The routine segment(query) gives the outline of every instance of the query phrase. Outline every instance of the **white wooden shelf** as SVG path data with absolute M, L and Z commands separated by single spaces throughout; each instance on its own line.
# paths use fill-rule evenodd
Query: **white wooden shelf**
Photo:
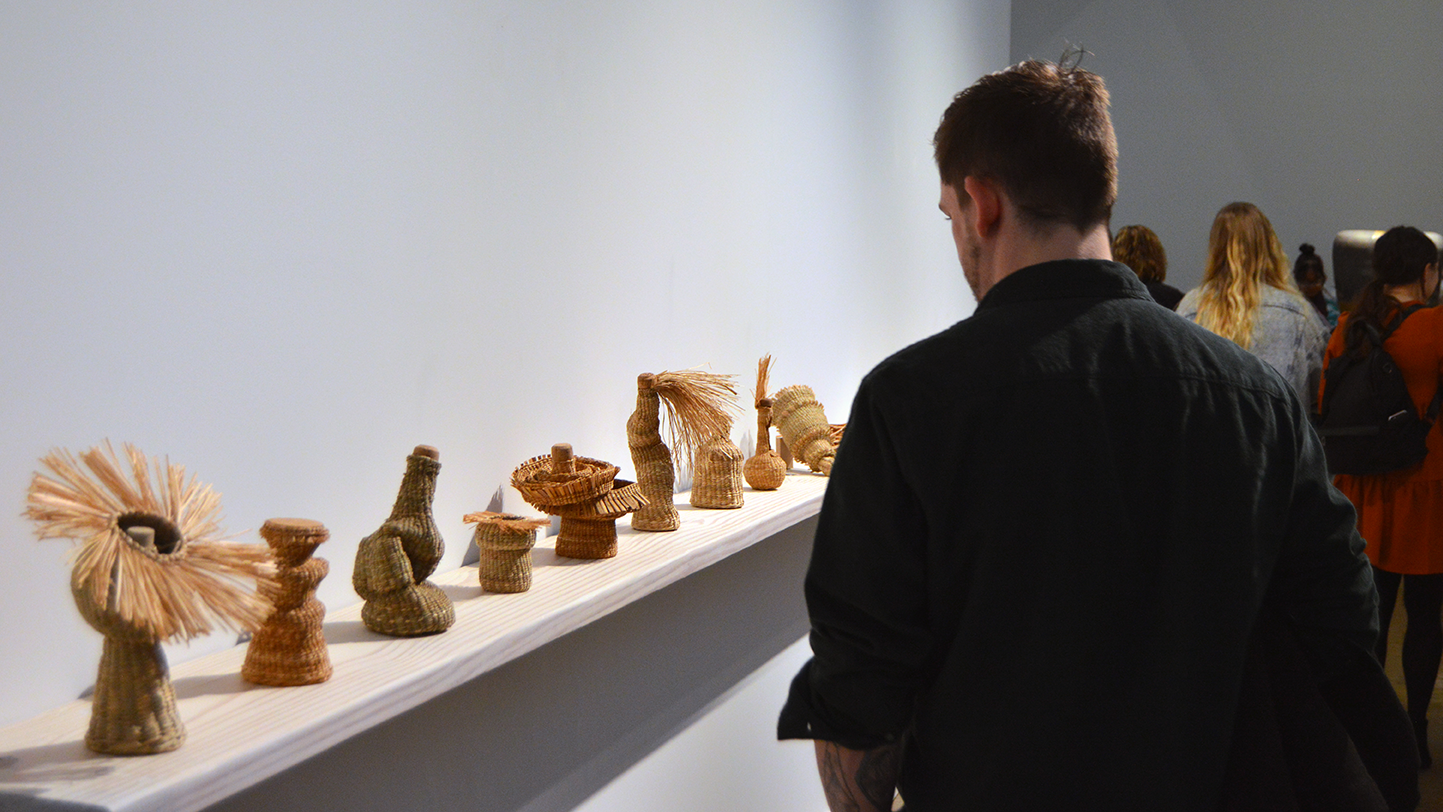
M 89 810 L 191 812 L 213 804 L 503 664 L 817 514 L 827 479 L 793 471 L 777 492 L 746 491 L 743 508 L 723 511 L 691 509 L 680 494 L 681 529 L 668 533 L 636 533 L 625 519 L 618 523 L 620 555 L 604 562 L 561 559 L 554 554 L 554 537 L 540 541 L 533 552 L 533 589 L 515 596 L 483 593 L 474 565 L 431 578 L 455 600 L 457 622 L 447 633 L 400 640 L 371 633 L 360 621 L 360 604 L 329 613 L 324 627 L 335 672 L 330 681 L 312 686 L 278 689 L 247 684 L 239 676 L 246 647 L 242 646 L 175 666 L 171 672 L 188 741 L 175 752 L 143 757 L 112 757 L 91 753 L 82 744 L 90 713 L 89 701 L 76 701 L 0 731 L 0 810 Z

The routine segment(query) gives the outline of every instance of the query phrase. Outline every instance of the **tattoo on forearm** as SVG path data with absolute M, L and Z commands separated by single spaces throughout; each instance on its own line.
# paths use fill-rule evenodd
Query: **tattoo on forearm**
M 865 752 L 854 776 L 857 785 L 866 799 L 879 809 L 890 812 L 896 789 L 896 783 L 899 771 L 902 750 L 900 742 Z
M 847 780 L 839 748 L 833 744 L 827 744 L 821 753 L 820 766 L 821 778 L 829 808 L 834 812 L 860 812 L 860 808 Z
M 835 812 L 865 812 L 874 808 L 886 812 L 891 809 L 901 758 L 902 748 L 900 742 L 861 753 L 855 768 L 849 769 L 842 748 L 833 743 L 825 743 L 819 750 L 819 771 L 829 807 Z

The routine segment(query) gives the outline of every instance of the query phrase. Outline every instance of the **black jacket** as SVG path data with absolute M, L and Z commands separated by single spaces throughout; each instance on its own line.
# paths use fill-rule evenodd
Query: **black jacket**
M 1285 381 L 1248 352 L 1156 306 L 1132 271 L 1105 261 L 1059 261 L 1022 269 L 994 285 L 973 316 L 892 356 L 867 375 L 859 389 L 825 498 L 806 585 L 815 657 L 796 678 L 779 724 L 780 737 L 817 738 L 864 750 L 907 736 L 900 787 L 910 810 L 1099 809 L 1216 810 L 1220 803 L 1250 633 L 1265 599 L 1283 614 L 1318 678 L 1324 682 L 1370 652 L 1377 632 L 1376 598 L 1351 504 L 1330 485 L 1307 415 Z

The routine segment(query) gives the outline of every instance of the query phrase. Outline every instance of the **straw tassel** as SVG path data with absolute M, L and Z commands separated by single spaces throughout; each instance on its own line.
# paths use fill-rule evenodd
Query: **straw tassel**
M 26 515 L 36 522 L 39 538 L 70 538 L 81 542 L 72 559 L 71 592 L 82 617 L 106 638 L 97 678 L 86 745 L 99 753 L 134 755 L 176 750 L 185 738 L 160 641 L 183 641 L 221 627 L 239 631 L 255 630 L 271 608 L 262 594 L 275 588 L 275 571 L 266 548 L 221 540 L 218 524 L 219 496 L 169 461 L 150 460 L 134 447 L 126 444 L 124 462 L 108 442 L 76 456 L 65 450 L 54 450 L 40 460 L 49 473 L 35 473 L 28 491 Z

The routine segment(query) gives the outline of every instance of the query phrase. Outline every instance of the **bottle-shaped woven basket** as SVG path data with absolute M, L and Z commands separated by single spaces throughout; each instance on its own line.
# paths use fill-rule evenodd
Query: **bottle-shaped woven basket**
M 755 453 L 744 463 L 743 472 L 746 483 L 756 490 L 775 490 L 784 482 L 787 466 L 780 455 L 771 449 L 770 436 L 772 402 L 767 393 L 772 358 L 769 354 L 759 359 L 757 379 L 754 391 L 754 403 L 757 413 L 757 435 Z
M 831 429 L 823 409 L 809 386 L 795 385 L 778 390 L 772 397 L 772 418 L 793 456 L 807 465 L 813 471 L 829 475 L 836 449 L 831 440 Z
M 475 523 L 474 541 L 479 551 L 478 570 L 479 582 L 484 591 L 496 593 L 518 593 L 528 591 L 532 584 L 532 567 L 531 550 L 536 542 L 538 529 L 549 524 L 549 520 L 522 517 L 518 515 L 486 511 L 469 514 L 463 520 L 468 523 Z
M 242 584 L 249 580 L 267 592 L 275 587 L 268 551 L 259 545 L 225 542 L 217 521 L 220 497 L 208 487 L 186 477 L 183 467 L 149 459 L 127 444 L 124 463 L 108 443 L 75 456 L 57 449 L 40 460 L 50 473 L 34 475 L 27 496 L 27 515 L 36 521 L 40 538 L 71 538 L 81 542 L 72 572 L 71 591 L 82 617 L 105 638 L 85 742 L 89 749 L 104 754 L 137 755 L 176 750 L 186 739 L 160 641 L 185 641 L 220 627 L 253 632 L 269 612 L 268 602 Z
M 382 634 L 407 637 L 439 633 L 449 628 L 455 621 L 454 607 L 449 597 L 438 587 L 426 580 L 434 571 L 444 552 L 444 542 L 431 514 L 437 476 L 440 469 L 439 452 L 431 446 L 420 445 L 407 458 L 407 468 L 390 516 L 377 531 L 361 541 L 353 573 L 353 586 L 364 601 L 361 618 L 368 628 Z
M 272 518 L 263 523 L 260 534 L 267 542 L 277 567 L 275 585 L 262 590 L 274 608 L 250 641 L 242 668 L 242 677 L 252 683 L 275 686 L 293 686 L 319 683 L 331 678 L 332 670 L 322 626 L 326 608 L 316 597 L 317 586 L 329 572 L 328 561 L 312 556 L 318 546 L 329 538 L 329 531 L 318 521 L 293 518 Z
M 748 485 L 757 490 L 765 491 L 778 489 L 785 481 L 786 465 L 778 453 L 771 448 L 770 435 L 771 400 L 763 397 L 758 403 L 758 430 L 755 454 L 745 462 L 743 469 L 744 477 Z

